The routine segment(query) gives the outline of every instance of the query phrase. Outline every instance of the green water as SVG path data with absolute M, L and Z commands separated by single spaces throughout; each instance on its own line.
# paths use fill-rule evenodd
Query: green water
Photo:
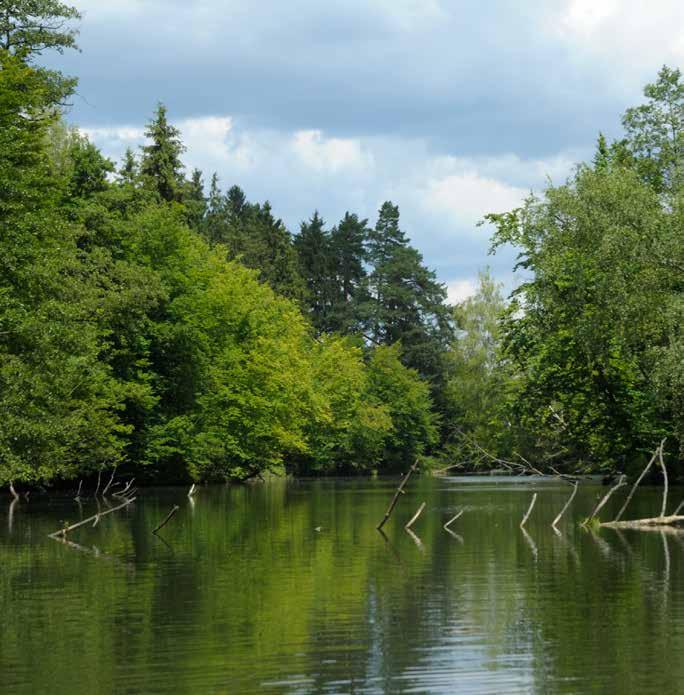
M 48 533 L 96 510 L 92 498 L 79 506 L 69 498 L 39 498 L 0 508 L 0 689 L 1 693 L 103 693 L 684 693 L 684 542 L 679 535 L 604 529 L 595 535 L 578 528 L 577 522 L 590 511 L 600 486 L 582 488 L 556 536 L 549 525 L 569 494 L 562 483 L 482 479 L 413 479 L 386 528 L 387 539 L 375 531 L 397 480 L 280 481 L 246 487 L 201 488 L 191 502 L 181 489 L 143 490 L 133 506 L 73 532 L 74 547 L 47 538 Z M 647 489 L 638 493 L 633 513 L 651 515 L 659 510 L 659 491 Z M 517 528 L 534 489 L 541 494 L 525 535 Z M 150 531 L 175 503 L 181 509 L 157 539 Z M 402 527 L 423 500 L 428 504 L 411 537 Z M 441 525 L 460 508 L 466 510 L 448 535 Z M 673 507 L 684 494 L 678 489 L 672 496 Z

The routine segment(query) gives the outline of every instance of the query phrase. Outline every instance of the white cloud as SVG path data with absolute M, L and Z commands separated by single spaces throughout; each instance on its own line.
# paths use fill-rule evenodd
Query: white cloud
M 446 283 L 448 300 L 450 304 L 457 304 L 476 294 L 478 285 L 477 280 L 469 278 L 470 279 L 454 280 Z
M 346 169 L 366 169 L 372 167 L 373 161 L 369 153 L 364 150 L 359 140 L 355 139 L 331 138 L 325 138 L 320 130 L 306 130 L 294 133 L 292 140 L 292 148 L 295 154 L 305 166 L 317 172 L 328 172 L 333 173 Z
M 444 212 L 454 221 L 460 225 L 474 227 L 488 212 L 503 212 L 519 206 L 529 191 L 492 178 L 483 176 L 475 171 L 450 175 L 440 179 L 434 179 L 428 182 L 426 189 L 425 208 L 436 208 Z
M 684 61 L 684 3 L 680 0 L 659 0 L 647 4 L 641 0 L 566 0 L 547 13 L 545 24 L 547 32 L 567 44 L 576 64 L 584 63 L 611 76 L 610 84 L 621 84 L 624 92 L 641 88 L 645 80 L 652 80 L 658 68 L 665 63 L 679 67 Z

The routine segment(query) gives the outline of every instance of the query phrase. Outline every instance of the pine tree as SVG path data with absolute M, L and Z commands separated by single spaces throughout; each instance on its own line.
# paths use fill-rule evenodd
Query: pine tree
M 202 228 L 207 208 L 207 201 L 204 194 L 204 184 L 201 170 L 194 168 L 190 180 L 186 182 L 185 191 L 183 200 L 186 210 L 186 217 L 190 228 L 199 233 Z
M 368 296 L 365 309 L 366 333 L 373 342 L 386 345 L 402 342 L 404 362 L 432 381 L 434 388 L 441 388 L 443 377 L 442 355 L 452 336 L 453 327 L 450 312 L 446 303 L 446 289 L 437 281 L 435 273 L 424 266 L 422 255 L 408 243 L 408 239 L 399 226 L 399 208 L 387 201 L 380 209 L 377 223 L 370 236 L 368 250 L 372 270 L 368 279 Z
M 118 173 L 121 183 L 132 186 L 136 184 L 139 178 L 139 164 L 131 148 L 127 148 Z
M 324 229 L 324 222 L 317 210 L 309 221 L 301 223 L 299 234 L 294 239 L 294 247 L 297 251 L 300 269 L 307 288 L 306 302 L 312 322 L 319 332 L 327 330 L 329 317 L 332 279 L 332 265 L 330 235 Z
M 149 188 L 157 192 L 161 199 L 168 202 L 181 200 L 184 180 L 182 175 L 183 167 L 181 156 L 185 150 L 180 138 L 180 131 L 168 122 L 166 106 L 159 104 L 154 117 L 147 127 L 145 133 L 151 143 L 142 147 L 143 153 L 141 167 L 141 172 Z
M 330 241 L 333 273 L 336 283 L 333 291 L 330 324 L 330 330 L 344 333 L 360 331 L 361 323 L 360 310 L 366 300 L 366 274 L 365 263 L 367 258 L 366 245 L 369 235 L 369 231 L 366 219 L 360 220 L 357 215 L 347 212 L 338 225 L 332 230 Z

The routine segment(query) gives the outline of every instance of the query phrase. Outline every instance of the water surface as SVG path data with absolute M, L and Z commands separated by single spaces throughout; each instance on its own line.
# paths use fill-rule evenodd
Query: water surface
M 81 506 L 66 497 L 37 498 L 0 509 L 0 690 L 4 693 L 98 694 L 103 693 L 684 693 L 684 542 L 680 535 L 605 529 L 593 534 L 577 527 L 603 489 L 596 485 L 582 488 L 556 535 L 549 525 L 570 494 L 567 484 L 484 478 L 414 479 L 385 529 L 386 537 L 375 531 L 398 480 L 277 481 L 253 486 L 201 488 L 191 502 L 182 489 L 146 489 L 129 508 L 73 532 L 70 546 L 49 539 L 47 534 L 96 510 L 93 499 L 85 499 Z M 658 489 L 639 491 L 631 515 L 655 515 L 661 506 Z M 526 533 L 517 528 L 534 490 L 540 494 Z M 175 503 L 181 508 L 157 538 L 150 532 Z M 402 528 L 422 501 L 428 503 L 411 536 Z M 449 535 L 441 526 L 462 507 L 466 510 Z M 606 509 L 609 516 L 622 500 L 618 494 Z M 671 507 L 677 504 L 684 491 L 674 490 Z

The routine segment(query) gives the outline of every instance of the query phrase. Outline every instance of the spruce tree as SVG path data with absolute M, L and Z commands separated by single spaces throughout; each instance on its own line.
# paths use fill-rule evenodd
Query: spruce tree
M 365 311 L 367 336 L 375 343 L 389 345 L 400 341 L 403 347 L 403 359 L 407 365 L 416 369 L 425 377 L 431 380 L 436 389 L 443 380 L 441 355 L 447 347 L 453 332 L 450 312 L 446 303 L 446 289 L 437 280 L 434 272 L 425 267 L 421 254 L 410 245 L 406 236 L 399 226 L 399 208 L 387 201 L 381 207 L 376 225 L 370 236 L 368 250 L 372 270 L 368 278 L 368 294 Z
M 365 263 L 367 258 L 366 245 L 369 233 L 366 219 L 359 219 L 357 215 L 347 212 L 342 220 L 332 231 L 330 240 L 333 275 L 335 279 L 335 285 L 333 289 L 330 323 L 330 330 L 344 333 L 360 331 L 361 317 L 360 311 L 366 300 L 366 272 Z
M 181 156 L 185 150 L 180 138 L 180 131 L 168 122 L 166 107 L 160 103 L 154 117 L 145 130 L 145 134 L 151 143 L 142 147 L 141 173 L 148 187 L 157 193 L 161 200 L 169 202 L 174 201 L 181 201 L 184 181 L 182 173 L 184 167 L 181 160 Z
M 332 264 L 330 236 L 324 229 L 324 222 L 317 210 L 309 221 L 301 223 L 299 234 L 294 239 L 294 246 L 297 252 L 300 270 L 307 287 L 306 302 L 312 322 L 319 332 L 327 330 L 330 306 L 332 280 L 331 276 L 333 268 Z

